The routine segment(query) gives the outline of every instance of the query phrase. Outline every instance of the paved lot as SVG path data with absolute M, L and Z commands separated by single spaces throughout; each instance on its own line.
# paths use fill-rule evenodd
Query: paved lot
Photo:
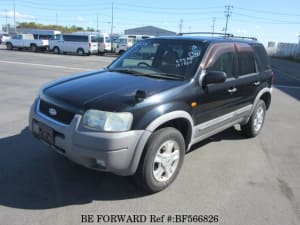
M 49 81 L 67 74 L 72 74 L 105 67 L 114 58 L 97 56 L 83 57 L 0 50 L 0 154 L 0 225 L 7 225 L 44 225 L 63 224 L 72 225 L 81 224 L 81 214 L 157 214 L 218 214 L 220 219 L 218 224 L 239 225 L 260 225 L 264 224 L 285 225 L 300 224 L 300 140 L 299 136 L 300 124 L 300 83 L 284 73 L 277 60 L 273 62 L 278 88 L 274 89 L 273 101 L 262 133 L 256 139 L 244 139 L 238 131 L 230 129 L 194 147 L 191 153 L 187 154 L 180 175 L 171 187 L 158 194 L 145 196 L 132 184 L 129 178 L 92 171 L 75 165 L 49 149 L 32 137 L 27 128 L 28 111 L 40 86 Z

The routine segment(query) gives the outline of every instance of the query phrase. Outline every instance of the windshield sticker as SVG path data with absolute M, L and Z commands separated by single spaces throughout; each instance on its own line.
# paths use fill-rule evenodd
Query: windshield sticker
M 193 63 L 193 59 L 194 59 L 200 56 L 201 52 L 199 48 L 195 45 L 194 45 L 190 48 L 192 49 L 188 52 L 188 56 L 183 58 L 177 59 L 176 62 L 176 68 L 181 68 L 179 67 L 187 66 Z

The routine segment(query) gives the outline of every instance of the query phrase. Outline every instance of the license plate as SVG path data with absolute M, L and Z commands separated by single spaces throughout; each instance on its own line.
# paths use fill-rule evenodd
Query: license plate
M 52 145 L 54 144 L 54 132 L 52 128 L 42 123 L 40 123 L 38 124 L 39 128 L 39 135 L 41 138 L 43 140 L 49 144 Z

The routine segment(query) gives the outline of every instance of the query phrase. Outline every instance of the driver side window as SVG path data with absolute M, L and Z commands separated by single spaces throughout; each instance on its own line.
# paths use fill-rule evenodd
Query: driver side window
M 212 71 L 221 71 L 226 73 L 228 78 L 234 77 L 235 68 L 234 57 L 234 53 L 230 52 L 226 52 L 226 53 L 221 54 L 215 62 L 207 68 L 207 70 Z

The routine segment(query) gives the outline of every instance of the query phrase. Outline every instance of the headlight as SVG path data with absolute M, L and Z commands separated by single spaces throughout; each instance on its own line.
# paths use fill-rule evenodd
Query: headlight
M 83 116 L 83 125 L 86 127 L 99 130 L 100 131 L 126 131 L 130 129 L 133 120 L 133 116 L 131 113 L 127 112 L 115 113 L 96 110 L 88 110 Z

